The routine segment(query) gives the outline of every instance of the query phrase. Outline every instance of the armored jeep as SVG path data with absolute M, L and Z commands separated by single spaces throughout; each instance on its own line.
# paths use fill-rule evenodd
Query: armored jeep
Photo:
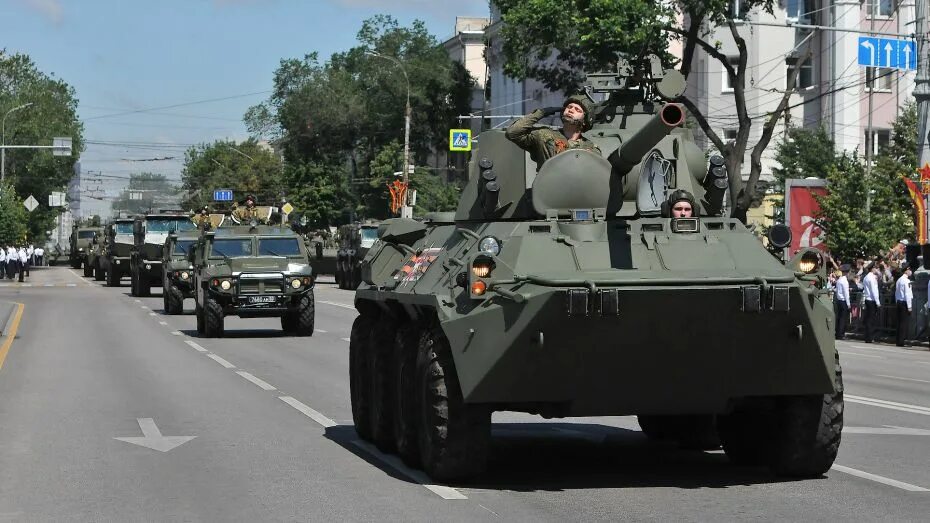
M 77 269 L 85 266 L 85 276 L 91 276 L 86 267 L 87 256 L 92 244 L 93 239 L 102 229 L 98 227 L 83 227 L 75 225 L 73 227 L 69 242 L 70 246 L 69 261 L 72 268 Z
M 102 255 L 99 260 L 99 265 L 105 274 L 107 286 L 112 287 L 119 286 L 121 278 L 130 274 L 130 266 L 131 254 L 134 242 L 133 237 L 133 218 L 119 218 L 113 220 L 106 226 L 104 234 L 104 247 Z
M 377 238 L 378 222 L 367 222 L 365 223 L 356 223 L 340 226 L 337 233 L 338 248 L 336 261 L 335 278 L 338 287 L 342 289 L 356 289 L 361 281 L 361 261 L 375 242 Z
M 135 217 L 133 224 L 133 237 L 134 241 L 130 257 L 131 294 L 135 296 L 150 296 L 152 285 L 162 285 L 162 253 L 168 233 L 190 231 L 197 229 L 189 215 L 180 213 L 160 213 Z
M 95 233 L 86 252 L 87 254 L 83 272 L 85 277 L 92 277 L 97 281 L 104 281 L 104 272 L 100 265 L 100 261 L 104 251 L 105 245 L 103 231 Z
M 163 270 L 163 300 L 165 313 L 174 315 L 183 313 L 183 299 L 194 297 L 193 275 L 193 266 L 190 261 L 190 253 L 192 248 L 197 242 L 200 236 L 200 231 L 188 231 L 169 234 L 164 245 L 162 262 Z
M 225 330 L 223 317 L 233 315 L 243 318 L 280 317 L 283 331 L 301 336 L 312 336 L 314 327 L 314 277 L 305 244 L 300 236 L 287 227 L 262 225 L 237 225 L 203 231 L 189 258 L 193 268 L 193 280 L 198 333 L 208 337 L 223 337 Z

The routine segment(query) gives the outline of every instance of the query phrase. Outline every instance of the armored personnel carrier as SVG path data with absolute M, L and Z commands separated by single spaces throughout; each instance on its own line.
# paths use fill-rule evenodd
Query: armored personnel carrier
M 99 264 L 105 274 L 107 286 L 112 287 L 119 286 L 121 278 L 130 274 L 130 266 L 131 252 L 134 244 L 133 231 L 133 218 L 119 218 L 114 220 L 106 226 L 104 234 L 104 245 L 103 252 L 99 260 Z
M 684 124 L 684 107 L 671 102 L 685 90 L 683 77 L 652 60 L 622 64 L 617 72 L 589 76 L 589 96 L 607 97 L 595 105 L 593 126 L 585 134 L 603 153 L 571 149 L 549 158 L 540 168 L 501 131 L 482 132 L 453 222 L 420 223 L 405 219 L 386 220 L 362 266 L 349 352 L 352 413 L 357 433 L 440 481 L 468 478 L 486 469 L 493 411 L 520 411 L 550 417 L 638 415 L 646 436 L 673 438 L 686 445 L 697 439 L 717 439 L 733 462 L 767 466 L 778 475 L 812 477 L 828 471 L 837 453 L 842 427 L 842 378 L 832 333 L 833 306 L 825 290 L 824 259 L 818 250 L 803 250 L 785 265 L 775 259 L 740 221 L 726 217 L 723 202 L 728 176 L 719 156 L 707 161 Z M 669 218 L 667 196 L 678 189 L 691 192 L 697 210 L 693 217 Z
M 86 267 L 87 256 L 92 244 L 94 237 L 101 231 L 101 227 L 83 227 L 75 225 L 72 230 L 69 242 L 70 246 L 69 258 L 70 266 L 75 269 L 85 267 L 85 276 L 91 276 L 92 274 Z
M 361 262 L 377 238 L 378 224 L 374 222 L 365 223 L 356 223 L 340 226 L 337 233 L 338 250 L 336 259 L 335 280 L 340 289 L 355 289 L 360 285 Z
M 164 245 L 162 262 L 163 270 L 163 295 L 164 309 L 168 315 L 183 314 L 183 302 L 185 298 L 194 298 L 193 273 L 194 268 L 189 259 L 191 250 L 200 237 L 200 231 L 188 231 L 169 234 Z
M 134 242 L 130 257 L 131 296 L 150 296 L 152 285 L 162 285 L 162 252 L 168 233 L 190 231 L 197 229 L 195 225 L 187 214 L 179 213 L 160 213 L 135 217 L 133 224 L 133 234 Z
M 235 315 L 243 318 L 280 317 L 282 327 L 285 332 L 301 336 L 311 336 L 314 330 L 315 306 L 313 289 L 314 277 L 305 244 L 297 233 L 286 227 L 262 225 L 238 225 L 202 231 L 189 259 L 193 269 L 193 282 L 198 333 L 208 337 L 222 337 L 225 331 L 224 316 Z

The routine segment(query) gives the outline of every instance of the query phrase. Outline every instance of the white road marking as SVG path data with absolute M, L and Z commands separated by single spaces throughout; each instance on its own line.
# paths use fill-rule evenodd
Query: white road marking
M 206 356 L 228 369 L 236 368 L 234 367 L 236 366 L 221 357 L 211 353 Z
M 204 348 L 195 342 L 190 340 L 185 340 L 185 343 L 189 345 L 191 347 L 200 352 L 208 352 L 208 350 Z
M 31 287 L 34 285 L 30 284 L 25 283 L 21 284 L 21 287 Z
M 924 380 L 904 377 L 894 376 L 890 375 L 876 374 L 876 376 L 889 378 L 894 379 L 909 381 L 919 382 L 924 383 L 930 383 L 930 380 Z
M 326 429 L 337 425 L 334 421 L 296 399 L 289 396 L 282 396 L 278 398 L 308 417 Z
M 854 403 L 858 403 L 878 407 L 923 415 L 930 416 L 930 407 L 919 406 L 866 397 L 844 394 L 844 400 Z
M 922 487 L 885 477 L 877 475 L 856 469 L 840 465 L 834 464 L 831 470 L 834 470 L 865 479 L 913 492 L 930 492 L 930 490 Z
M 315 332 L 322 333 L 327 333 L 327 331 L 326 330 L 318 329 L 314 329 Z
M 264 381 L 247 372 L 243 371 L 238 371 L 237 374 L 264 390 L 268 391 L 277 390 L 275 387 Z
M 321 303 L 334 306 L 352 310 L 356 310 L 356 308 L 352 305 L 348 305 L 335 302 L 321 300 L 317 300 L 316 303 Z
M 141 300 L 135 299 L 134 302 L 139 303 L 141 303 Z
M 160 324 L 167 327 L 168 323 L 164 321 L 159 321 L 159 325 Z
M 54 287 L 55 284 L 44 284 L 44 287 Z
M 463 494 L 454 488 L 430 483 L 430 479 L 421 471 L 412 469 L 403 464 L 399 457 L 385 454 L 369 443 L 358 440 L 353 440 L 352 443 L 391 468 L 428 489 L 442 498 L 448 500 L 456 500 L 469 499 Z
M 150 311 L 149 316 L 157 316 L 157 313 L 153 312 L 151 312 Z
M 930 430 L 886 425 L 882 427 L 856 427 L 844 426 L 842 430 L 843 434 L 860 434 L 883 435 L 897 435 L 920 436 L 930 436 Z
M 145 305 L 141 305 L 140 308 L 145 309 L 149 309 L 149 307 Z
M 116 437 L 117 440 L 145 447 L 162 452 L 167 452 L 195 438 L 195 436 L 189 437 L 173 436 L 163 436 L 152 418 L 138 418 L 137 420 L 144 437 Z
M 853 352 L 840 351 L 841 356 L 852 356 L 865 358 L 880 359 L 886 359 L 885 357 L 881 356 L 861 354 Z
M 76 287 L 77 285 L 72 283 L 70 284 L 66 284 L 67 287 Z
M 177 336 L 183 336 L 183 333 L 179 331 L 172 331 L 171 334 Z
M 340 338 L 342 341 L 349 342 L 351 341 L 350 338 L 342 337 L 344 338 Z

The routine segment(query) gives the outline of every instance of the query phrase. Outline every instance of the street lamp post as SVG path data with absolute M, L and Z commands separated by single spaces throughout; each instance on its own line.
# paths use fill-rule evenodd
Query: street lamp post
M 388 55 L 383 55 L 373 51 L 368 51 L 366 54 L 388 60 L 396 64 L 401 70 L 404 76 L 406 84 L 405 131 L 404 142 L 403 177 L 403 181 L 405 188 L 409 186 L 410 146 L 409 142 L 410 138 L 410 131 L 412 112 L 410 101 L 410 84 L 408 76 L 402 62 L 396 58 Z M 404 200 L 401 213 L 401 217 L 408 218 L 412 218 L 412 208 L 408 205 L 409 199 L 409 191 L 404 192 Z
M 0 184 L 5 181 L 5 127 L 5 121 L 8 116 L 15 111 L 23 109 L 34 104 L 30 102 L 25 104 L 15 107 L 6 112 L 0 122 Z

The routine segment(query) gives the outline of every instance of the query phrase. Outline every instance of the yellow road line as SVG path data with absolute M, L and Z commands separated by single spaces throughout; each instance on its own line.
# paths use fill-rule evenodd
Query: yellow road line
M 16 303 L 17 307 L 17 310 L 9 331 L 5 333 L 7 338 L 0 348 L 0 369 L 2 369 L 5 359 L 14 340 L 21 320 L 24 308 L 24 304 L 20 303 Z

